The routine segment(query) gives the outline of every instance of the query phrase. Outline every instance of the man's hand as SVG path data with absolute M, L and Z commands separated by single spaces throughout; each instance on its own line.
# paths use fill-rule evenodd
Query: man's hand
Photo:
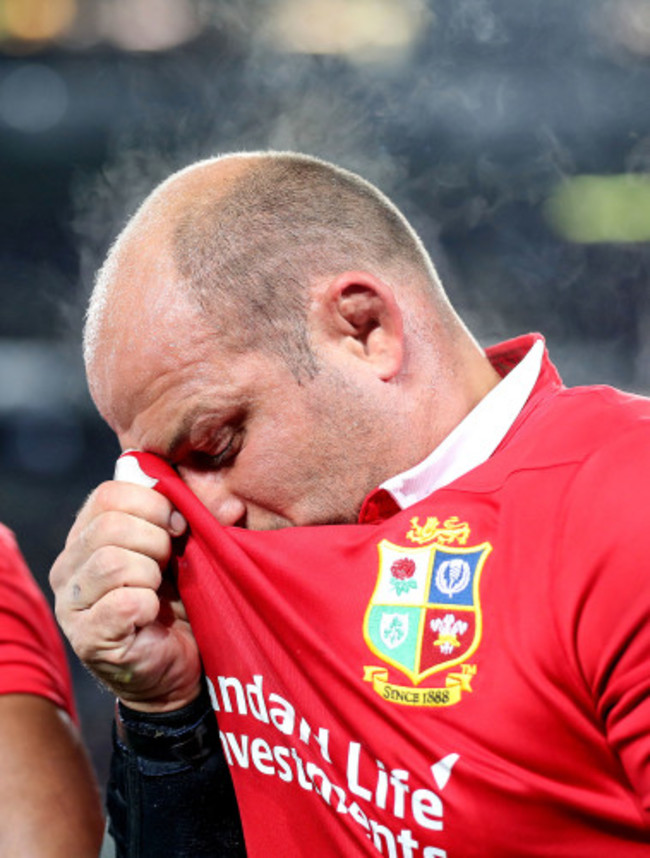
M 142 711 L 170 711 L 184 706 L 199 694 L 201 669 L 198 650 L 181 601 L 172 584 L 162 578 L 171 554 L 172 537 L 181 535 L 187 527 L 185 521 L 164 496 L 152 489 L 124 482 L 109 481 L 99 486 L 89 497 L 70 532 L 64 549 L 51 569 L 50 582 L 56 596 L 56 615 L 75 652 L 94 674 L 130 707 Z

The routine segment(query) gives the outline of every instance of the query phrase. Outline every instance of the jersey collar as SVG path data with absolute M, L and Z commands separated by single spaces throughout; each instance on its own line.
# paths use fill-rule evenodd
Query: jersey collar
M 489 355 L 495 367 L 504 377 L 474 408 L 427 458 L 410 469 L 387 480 L 365 500 L 360 519 L 364 521 L 382 518 L 419 501 L 483 463 L 492 455 L 512 427 L 530 396 L 539 378 L 545 350 L 544 339 L 540 336 L 518 338 L 509 345 L 517 347 L 508 353 L 510 360 L 499 360 L 505 353 L 501 350 L 491 349 Z M 516 364 L 512 364 L 512 351 L 518 352 Z M 527 348 L 522 358 L 522 347 L 525 343 Z

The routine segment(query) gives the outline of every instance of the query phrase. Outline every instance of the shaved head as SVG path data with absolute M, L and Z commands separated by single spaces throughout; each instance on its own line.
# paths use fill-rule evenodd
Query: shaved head
M 348 270 L 365 270 L 392 283 L 395 288 L 414 288 L 445 309 L 447 302 L 431 262 L 414 230 L 390 201 L 373 186 L 354 174 L 323 161 L 295 153 L 263 152 L 228 155 L 199 162 L 171 176 L 148 197 L 115 243 L 99 273 L 88 310 L 83 347 L 87 363 L 92 360 L 101 331 L 111 320 L 117 300 L 128 305 L 128 293 L 143 279 L 165 286 L 162 279 L 174 279 L 176 288 L 204 314 L 221 341 L 243 350 L 258 349 L 282 355 L 298 378 L 314 376 L 319 366 L 310 346 L 307 323 L 310 286 L 319 279 Z
M 122 447 L 148 450 L 171 460 L 215 515 L 225 523 L 264 527 L 353 520 L 364 496 L 374 485 L 425 458 L 499 378 L 449 305 L 426 251 L 402 215 L 380 192 L 359 177 L 317 159 L 290 153 L 254 153 L 206 160 L 173 175 L 147 198 L 114 244 L 98 276 L 87 317 L 85 352 L 90 390 L 99 411 L 116 433 Z

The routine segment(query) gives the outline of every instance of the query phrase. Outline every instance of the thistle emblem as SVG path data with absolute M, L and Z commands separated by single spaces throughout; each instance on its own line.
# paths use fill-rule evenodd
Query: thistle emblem
M 470 581 L 471 577 L 471 568 L 467 561 L 460 557 L 456 557 L 439 564 L 435 577 L 436 585 L 439 591 L 451 599 L 456 594 L 460 593 L 466 588 Z

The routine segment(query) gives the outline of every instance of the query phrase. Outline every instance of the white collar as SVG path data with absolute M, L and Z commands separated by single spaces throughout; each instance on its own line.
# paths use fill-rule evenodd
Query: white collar
M 434 450 L 427 458 L 410 469 L 384 482 L 380 487 L 390 493 L 401 508 L 406 508 L 460 477 L 487 460 L 499 445 L 515 421 L 529 397 L 539 377 L 544 350 L 543 340 L 538 339 L 525 356 L 474 408 Z

